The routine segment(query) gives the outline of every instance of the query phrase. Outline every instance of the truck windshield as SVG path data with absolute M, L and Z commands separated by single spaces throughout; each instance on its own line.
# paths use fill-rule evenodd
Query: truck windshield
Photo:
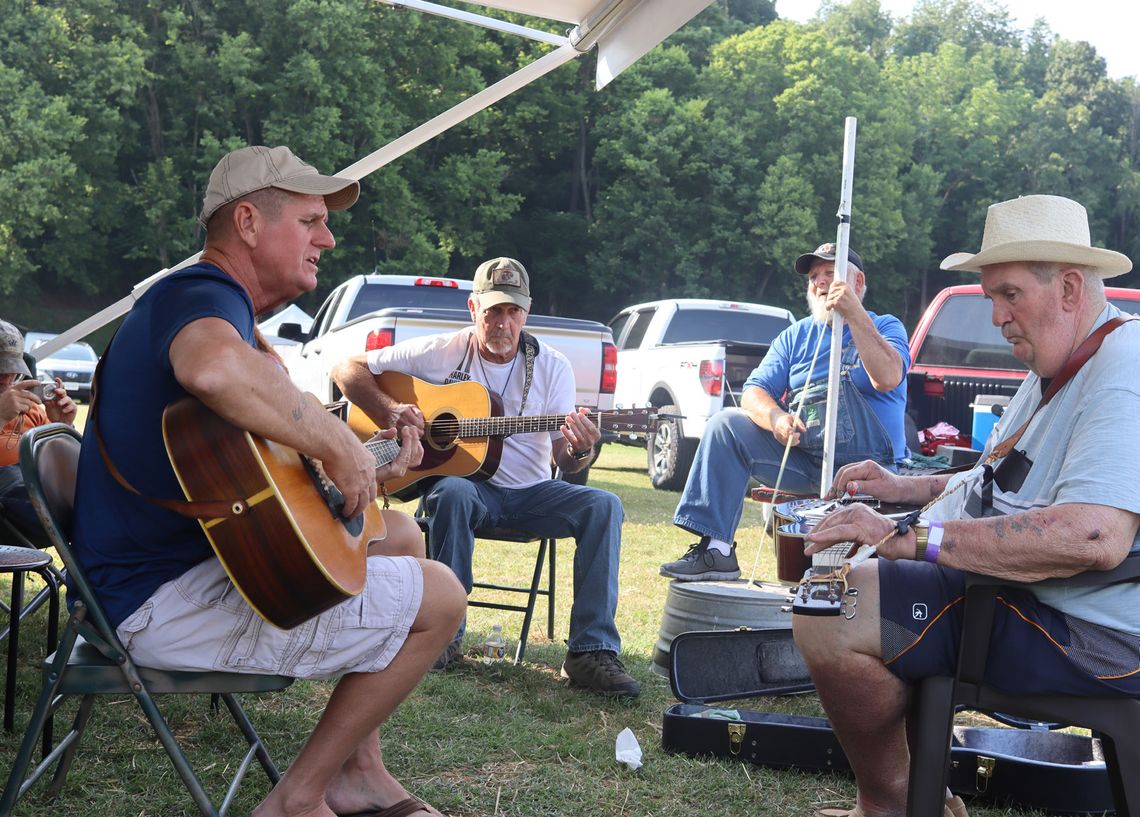
M 923 341 L 914 364 L 919 365 L 1013 370 L 1025 371 L 1028 367 L 1012 355 L 1012 348 L 991 320 L 991 305 L 982 295 L 965 294 L 951 296 L 939 310 Z
M 368 283 L 361 288 L 346 318 L 346 322 L 377 310 L 394 307 L 466 309 L 469 290 L 443 286 L 411 285 Z
M 662 343 L 678 343 L 723 340 L 759 344 L 770 344 L 777 334 L 791 325 L 787 318 L 731 309 L 686 309 L 679 312 L 670 323 L 662 339 Z
M 992 324 L 991 304 L 980 294 L 964 294 L 951 296 L 942 306 L 923 340 L 914 363 L 918 365 L 1026 371 L 1028 367 L 1012 355 L 1012 347 L 1001 334 L 1000 329 Z M 1140 300 L 1109 297 L 1111 303 L 1126 312 L 1137 312 L 1140 307 Z

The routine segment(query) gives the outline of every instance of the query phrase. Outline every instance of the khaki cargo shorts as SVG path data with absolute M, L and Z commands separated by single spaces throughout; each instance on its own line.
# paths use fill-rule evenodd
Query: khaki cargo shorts
M 418 612 L 423 596 L 423 573 L 418 561 L 411 557 L 370 556 L 367 560 L 367 578 L 364 592 L 289 630 L 278 629 L 258 616 L 232 584 L 217 558 L 210 558 L 162 586 L 118 627 L 118 635 L 138 665 L 167 670 L 248 672 L 311 679 L 335 678 L 348 673 L 383 671 L 403 645 Z

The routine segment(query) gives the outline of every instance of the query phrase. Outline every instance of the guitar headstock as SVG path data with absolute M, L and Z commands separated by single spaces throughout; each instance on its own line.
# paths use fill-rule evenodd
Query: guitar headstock
M 627 434 L 648 433 L 654 429 L 659 419 L 658 410 L 654 407 L 649 406 L 640 408 L 618 409 L 600 412 L 598 425 L 601 430 L 621 434 Z

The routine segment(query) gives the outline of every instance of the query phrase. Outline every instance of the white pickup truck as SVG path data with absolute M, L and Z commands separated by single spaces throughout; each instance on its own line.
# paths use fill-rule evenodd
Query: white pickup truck
M 472 323 L 466 303 L 473 283 L 469 280 L 405 275 L 360 275 L 346 281 L 334 288 L 318 311 L 307 334 L 298 324 L 282 324 L 278 329 L 278 336 L 301 344 L 283 355 L 289 366 L 291 377 L 299 387 L 330 403 L 342 397 L 329 375 L 333 366 L 345 358 L 422 335 L 454 331 Z M 614 406 L 617 354 L 609 327 L 594 321 L 530 314 L 525 328 L 542 343 L 548 343 L 569 358 L 576 381 L 576 405 L 608 410 Z M 584 471 L 575 476 L 584 479 Z
M 619 443 L 646 445 L 649 476 L 654 487 L 680 491 L 686 481 L 698 443 L 711 416 L 726 406 L 738 405 L 744 381 L 763 357 L 776 335 L 796 320 L 788 309 L 752 303 L 700 299 L 670 299 L 639 304 L 622 309 L 609 323 L 617 346 L 617 388 L 614 398 L 616 406 L 651 405 L 676 418 L 659 417 L 655 433 L 648 437 L 621 437 Z

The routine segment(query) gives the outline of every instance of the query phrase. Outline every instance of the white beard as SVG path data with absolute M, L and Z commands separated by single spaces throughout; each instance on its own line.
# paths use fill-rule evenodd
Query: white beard
M 511 338 L 499 335 L 486 338 L 485 344 L 489 351 L 498 356 L 504 356 L 510 354 L 514 344 Z
M 814 322 L 819 325 L 825 325 L 830 319 L 830 311 L 826 306 L 826 297 L 816 295 L 813 288 L 809 287 L 807 291 L 807 302 Z

